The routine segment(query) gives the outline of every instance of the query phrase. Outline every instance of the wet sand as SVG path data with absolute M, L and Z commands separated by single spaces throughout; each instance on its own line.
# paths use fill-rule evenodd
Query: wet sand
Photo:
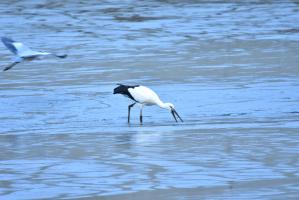
M 19 64 L 9 71 L 0 73 L 0 199 L 215 199 L 298 199 L 299 189 L 299 78 L 299 49 L 298 4 L 292 0 L 281 3 L 218 3 L 202 1 L 126 1 L 119 3 L 112 1 L 67 2 L 47 1 L 1 1 L 0 6 L 1 34 L 22 41 L 35 49 L 70 54 L 65 60 L 47 59 Z M 111 94 L 116 83 L 141 84 L 153 88 L 164 101 L 174 103 L 185 123 L 175 123 L 170 113 L 157 107 L 145 107 L 144 112 L 144 125 L 140 126 L 138 122 L 138 108 L 133 109 L 131 126 L 126 123 L 128 99 Z M 10 63 L 11 53 L 0 44 L 0 67 Z

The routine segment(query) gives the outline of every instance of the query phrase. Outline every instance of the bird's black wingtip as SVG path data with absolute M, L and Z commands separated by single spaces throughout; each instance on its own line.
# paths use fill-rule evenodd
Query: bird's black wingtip
M 119 93 L 119 88 L 123 85 L 118 83 L 115 85 L 119 85 L 115 88 L 114 87 L 113 94 L 115 94 Z
M 127 90 L 129 89 L 124 85 L 119 83 L 115 84 L 118 85 L 115 89 L 114 87 L 113 94 L 123 94 L 129 92 Z
M 3 43 L 8 42 L 13 43 L 11 42 L 15 42 L 12 38 L 4 36 L 3 37 L 2 35 L 1 40 Z
M 133 97 L 129 91 L 130 88 L 134 88 L 139 86 L 138 85 L 136 86 L 132 86 L 120 84 L 116 84 L 119 85 L 115 88 L 114 89 L 113 94 L 120 94 L 124 95 L 133 100 L 136 101 Z

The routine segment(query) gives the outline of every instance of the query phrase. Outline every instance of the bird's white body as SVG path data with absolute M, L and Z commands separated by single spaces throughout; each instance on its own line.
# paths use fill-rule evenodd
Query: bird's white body
M 156 105 L 160 106 L 161 107 L 163 103 L 162 102 L 159 97 L 154 91 L 147 87 L 143 86 L 138 86 L 140 87 L 130 88 L 128 90 L 135 100 L 139 103 L 147 106 Z
M 34 57 L 37 56 L 46 55 L 50 55 L 50 53 L 46 52 L 33 51 L 33 50 L 26 46 L 22 43 L 18 42 L 13 42 L 12 45 L 16 48 L 17 52 L 17 55 L 22 58 Z
M 154 91 L 147 87 L 138 85 L 135 86 L 131 86 L 119 84 L 119 86 L 114 89 L 114 94 L 121 94 L 129 98 L 134 101 L 134 103 L 128 106 L 128 123 L 130 123 L 130 109 L 137 103 L 141 105 L 140 110 L 140 123 L 142 123 L 142 112 L 143 106 L 149 106 L 156 105 L 164 109 L 171 111 L 171 113 L 176 121 L 177 121 L 176 116 L 182 121 L 183 121 L 175 110 L 174 105 L 170 103 L 165 103 L 161 101 L 159 97 Z

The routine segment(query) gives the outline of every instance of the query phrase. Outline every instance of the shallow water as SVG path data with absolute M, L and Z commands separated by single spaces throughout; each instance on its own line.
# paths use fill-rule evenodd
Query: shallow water
M 19 64 L 9 71 L 0 73 L 0 199 L 51 199 L 66 198 L 140 199 L 298 199 L 299 189 L 299 78 L 299 26 L 299 4 L 293 1 L 263 3 L 259 0 L 248 3 L 233 3 L 198 1 L 127 1 L 118 2 L 112 1 L 65 2 L 50 1 L 0 1 L 0 33 L 21 41 L 36 49 L 70 54 L 67 59 L 59 60 L 52 58 Z M 144 125 L 140 126 L 138 122 L 138 108 L 133 108 L 131 126 L 126 123 L 128 99 L 111 94 L 116 83 L 141 84 L 149 86 L 155 90 L 165 102 L 173 102 L 185 122 L 176 124 L 169 113 L 156 107 L 145 107 L 144 112 Z M 4 66 L 10 62 L 11 54 L 0 44 L 0 65 Z

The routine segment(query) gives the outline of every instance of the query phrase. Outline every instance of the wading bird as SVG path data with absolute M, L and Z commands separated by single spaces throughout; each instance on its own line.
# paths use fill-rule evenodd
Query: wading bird
M 13 63 L 12 63 L 6 67 L 5 67 L 3 71 L 6 71 L 10 69 L 17 64 L 25 60 L 28 61 L 29 61 L 45 56 L 51 55 L 60 58 L 64 58 L 68 56 L 66 54 L 60 55 L 59 55 L 52 53 L 36 51 L 32 50 L 28 47 L 23 44 L 24 43 L 14 41 L 10 38 L 6 37 L 1 37 L 1 39 L 3 43 L 12 53 L 16 55 L 16 58 L 15 58 Z
M 115 88 L 113 94 L 121 94 L 129 98 L 134 101 L 134 103 L 129 105 L 128 108 L 128 123 L 130 123 L 130 110 L 136 103 L 141 105 L 140 110 L 140 122 L 142 125 L 142 112 L 143 106 L 146 106 L 157 105 L 162 108 L 169 110 L 173 116 L 176 122 L 178 122 L 176 116 L 183 122 L 183 121 L 179 115 L 176 111 L 173 104 L 171 103 L 163 103 L 160 99 L 159 97 L 154 91 L 147 87 L 139 85 L 132 86 L 120 84 L 118 84 L 119 86 Z

